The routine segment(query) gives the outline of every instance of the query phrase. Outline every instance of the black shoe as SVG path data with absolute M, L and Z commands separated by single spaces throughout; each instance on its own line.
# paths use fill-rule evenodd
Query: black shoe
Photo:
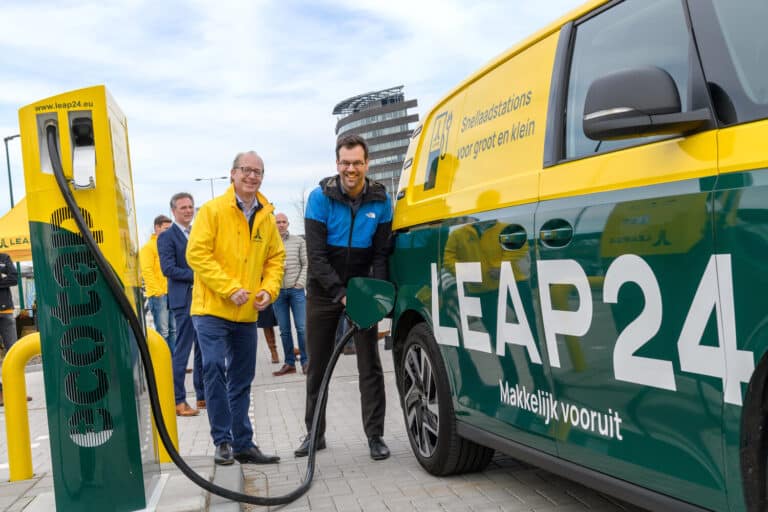
M 368 442 L 370 451 L 370 455 L 373 460 L 382 460 L 386 459 L 390 456 L 390 452 L 388 448 L 380 436 L 372 436 Z
M 230 444 L 225 442 L 216 447 L 214 458 L 215 464 L 220 465 L 230 465 L 234 463 L 232 448 Z
M 234 459 L 243 464 L 270 464 L 279 462 L 280 457 L 275 455 L 264 455 L 259 448 L 254 446 L 242 452 L 238 452 L 234 453 Z
M 301 446 L 294 451 L 294 455 L 297 457 L 303 457 L 307 456 L 309 452 L 309 447 L 310 437 L 308 434 L 303 440 Z M 326 448 L 326 442 L 324 436 L 321 436 L 316 443 L 316 451 L 318 451 Z

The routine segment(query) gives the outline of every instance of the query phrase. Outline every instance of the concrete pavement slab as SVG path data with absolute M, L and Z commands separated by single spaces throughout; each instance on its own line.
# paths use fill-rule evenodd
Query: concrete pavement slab
M 387 402 L 384 439 L 391 450 L 391 457 L 383 461 L 371 461 L 363 431 L 355 356 L 342 356 L 332 379 L 327 409 L 327 449 L 318 452 L 314 482 L 308 493 L 290 505 L 269 508 L 236 504 L 211 496 L 195 486 L 171 464 L 163 464 L 160 469 L 167 478 L 156 508 L 160 511 L 244 510 L 326 511 L 472 511 L 477 510 L 579 512 L 639 511 L 634 508 L 575 483 L 506 456 L 498 455 L 483 473 L 437 478 L 423 470 L 411 452 L 397 395 L 391 352 L 382 350 Z M 252 494 L 273 496 L 288 493 L 300 484 L 306 470 L 306 458 L 296 459 L 292 453 L 304 436 L 305 377 L 301 372 L 277 377 L 271 375 L 281 364 L 272 364 L 261 331 L 257 354 L 257 372 L 252 388 L 251 418 L 254 426 L 254 441 L 265 451 L 281 456 L 281 463 L 272 465 L 234 465 L 222 470 L 213 464 L 213 452 L 206 410 L 196 417 L 178 418 L 179 446 L 182 455 L 200 474 Z M 52 510 L 53 485 L 42 372 L 30 367 L 26 376 L 28 392 L 33 398 L 29 411 L 34 479 L 9 484 L 4 408 L 0 410 L 0 482 L 0 511 L 32 511 L 36 500 Z M 188 374 L 188 390 L 192 391 L 191 378 Z

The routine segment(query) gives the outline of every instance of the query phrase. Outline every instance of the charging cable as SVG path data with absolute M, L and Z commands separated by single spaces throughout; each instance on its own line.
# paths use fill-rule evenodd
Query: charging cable
M 350 319 L 350 327 L 335 347 L 323 377 L 318 397 L 319 407 L 315 408 L 309 439 L 307 470 L 301 485 L 291 492 L 282 496 L 268 497 L 255 496 L 237 492 L 214 484 L 201 476 L 188 466 L 174 446 L 162 416 L 153 366 L 145 336 L 138 318 L 128 299 L 117 275 L 99 248 L 75 200 L 64 175 L 57 144 L 57 125 L 53 122 L 48 122 L 45 127 L 48 149 L 56 181 L 65 201 L 88 248 L 127 321 L 134 335 L 144 369 L 150 401 L 151 409 L 160 439 L 173 462 L 191 481 L 208 492 L 233 501 L 263 506 L 281 505 L 291 503 L 307 492 L 314 476 L 317 439 L 317 431 L 320 415 L 325 409 L 330 378 L 345 344 L 359 328 Z

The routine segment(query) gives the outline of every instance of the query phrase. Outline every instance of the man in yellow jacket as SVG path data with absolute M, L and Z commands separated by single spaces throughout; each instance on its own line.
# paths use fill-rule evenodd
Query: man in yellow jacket
M 224 194 L 203 205 L 199 212 L 187 246 L 186 259 L 194 273 L 191 313 L 203 359 L 203 374 L 211 436 L 216 447 L 214 459 L 216 464 L 228 465 L 237 460 L 241 463 L 276 463 L 280 457 L 263 454 L 253 441 L 253 430 L 248 414 L 250 403 L 250 387 L 255 374 L 255 367 L 258 312 L 263 310 L 278 297 L 282 281 L 285 253 L 282 241 L 277 229 L 272 206 L 259 191 L 264 175 L 264 162 L 257 153 L 250 151 L 237 154 L 231 169 L 232 184 Z
M 166 341 L 172 354 L 175 344 L 175 323 L 169 309 L 167 293 L 167 280 L 162 271 L 157 246 L 157 237 L 172 225 L 171 219 L 165 215 L 159 215 L 154 220 L 154 232 L 149 240 L 141 249 L 139 254 L 142 277 L 144 281 L 145 293 L 156 330 Z

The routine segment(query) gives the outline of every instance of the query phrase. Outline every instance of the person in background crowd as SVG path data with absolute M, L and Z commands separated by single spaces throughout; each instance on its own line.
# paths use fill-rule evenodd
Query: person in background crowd
M 285 359 L 284 365 L 272 374 L 278 376 L 295 373 L 296 354 L 294 348 L 291 324 L 291 311 L 293 314 L 293 320 L 295 325 L 302 372 L 306 374 L 308 361 L 304 338 L 306 317 L 306 302 L 305 289 L 307 273 L 307 260 L 305 240 L 301 237 L 293 235 L 288 232 L 289 223 L 287 215 L 283 213 L 279 213 L 275 216 L 278 229 L 286 251 L 284 274 L 281 290 L 274 306 L 279 326 Z
M 273 207 L 259 191 L 264 175 L 264 162 L 257 153 L 250 151 L 236 155 L 230 173 L 232 184 L 224 194 L 203 205 L 199 212 L 187 249 L 187 259 L 194 272 L 193 302 L 191 312 L 203 354 L 203 364 L 210 431 L 215 448 L 214 463 L 226 466 L 234 462 L 263 464 L 279 462 L 279 457 L 262 453 L 253 440 L 253 429 L 249 416 L 251 384 L 255 375 L 256 358 L 257 318 L 278 295 L 282 278 L 285 253 L 273 216 Z
M 276 347 L 276 337 L 274 328 L 277 323 L 272 303 L 267 308 L 259 313 L 257 323 L 257 327 L 262 329 L 269 349 L 272 363 L 275 364 L 279 363 L 279 354 Z
M 0 337 L 6 353 L 17 340 L 17 335 L 16 324 L 14 314 L 14 306 L 11 288 L 18 285 L 18 274 L 14 263 L 9 255 L 5 253 L 0 253 Z M 0 405 L 3 405 L 2 386 L 0 382 Z
M 156 330 L 166 340 L 172 355 L 175 345 L 175 321 L 169 310 L 167 291 L 168 287 L 167 280 L 162 272 L 157 246 L 157 237 L 172 225 L 171 219 L 164 215 L 160 215 L 155 218 L 153 223 L 154 231 L 150 239 L 141 249 L 139 254 L 142 277 L 144 281 L 145 293 Z
M 191 229 L 191 224 L 195 213 L 193 197 L 189 193 L 181 192 L 172 196 L 170 204 L 174 221 L 171 227 L 158 236 L 157 244 L 162 272 L 167 277 L 169 305 L 173 313 L 176 325 L 176 341 L 172 357 L 172 364 L 176 410 L 177 416 L 195 416 L 199 414 L 198 409 L 207 407 L 203 379 L 202 360 L 195 330 L 190 317 L 190 310 L 192 299 L 193 272 L 187 262 L 186 251 Z M 190 352 L 194 346 L 193 381 L 197 402 L 197 409 L 190 407 L 186 400 L 185 375 Z
M 371 277 L 387 279 L 387 259 L 390 249 L 392 214 L 392 202 L 383 185 L 366 177 L 368 169 L 368 148 L 364 139 L 357 135 L 342 135 L 336 145 L 337 175 L 325 178 L 309 195 L 305 216 L 305 229 L 308 260 L 307 307 L 307 342 L 310 362 L 308 366 L 305 417 L 306 428 L 309 433 L 323 376 L 334 347 L 337 326 L 346 306 L 346 284 L 351 277 Z M 377 326 L 356 334 L 355 341 L 363 422 L 372 460 L 388 459 L 390 451 L 382 439 L 386 404 L 383 374 L 377 340 Z M 317 449 L 325 449 L 325 411 L 321 411 Z M 309 448 L 309 435 L 293 453 L 298 457 L 307 456 Z

